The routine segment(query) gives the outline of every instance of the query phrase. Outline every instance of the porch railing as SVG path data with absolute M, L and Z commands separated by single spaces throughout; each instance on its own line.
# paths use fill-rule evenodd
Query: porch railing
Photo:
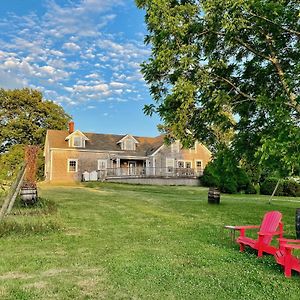
M 105 180 L 106 178 L 127 177 L 125 178 L 156 177 L 177 177 L 181 178 L 190 177 L 198 177 L 203 175 L 203 169 L 183 168 L 170 168 L 172 167 L 165 168 L 143 167 L 123 167 L 121 168 L 108 168 L 90 172 L 85 171 L 82 175 L 82 181 L 92 181 Z

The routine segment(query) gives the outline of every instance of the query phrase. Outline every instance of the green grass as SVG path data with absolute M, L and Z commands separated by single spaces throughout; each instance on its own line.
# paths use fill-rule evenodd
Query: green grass
M 42 186 L 41 196 L 57 207 L 48 214 L 17 214 L 8 218 L 11 222 L 19 222 L 20 217 L 29 224 L 49 218 L 60 225 L 58 230 L 46 230 L 22 232 L 14 231 L 3 236 L 0 241 L 0 299 L 219 299 L 299 299 L 300 275 L 296 274 L 290 279 L 285 278 L 281 269 L 275 262 L 272 256 L 266 256 L 257 260 L 255 252 L 248 250 L 244 253 L 239 253 L 238 246 L 230 241 L 229 234 L 222 226 L 226 225 L 259 224 L 264 213 L 269 210 L 280 210 L 284 216 L 285 229 L 287 237 L 294 237 L 295 209 L 300 206 L 300 198 L 289 198 L 275 197 L 271 205 L 267 204 L 269 197 L 253 195 L 222 195 L 220 206 L 207 205 L 207 189 L 196 187 L 164 187 L 135 185 L 90 183 L 82 186 L 64 187 Z M 15 212 L 21 211 L 17 206 Z

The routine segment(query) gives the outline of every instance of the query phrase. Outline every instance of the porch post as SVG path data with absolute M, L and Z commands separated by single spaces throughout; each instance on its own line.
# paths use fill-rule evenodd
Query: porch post
M 120 168 L 120 158 L 117 158 L 116 161 L 116 165 L 117 163 L 116 167 L 117 173 L 116 171 L 117 174 L 115 175 L 120 176 L 121 171 Z

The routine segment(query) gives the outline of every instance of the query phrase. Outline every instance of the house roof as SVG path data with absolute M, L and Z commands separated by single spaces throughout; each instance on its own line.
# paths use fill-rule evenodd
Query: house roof
M 118 142 L 128 135 L 99 134 L 95 133 L 88 133 L 82 132 L 88 139 L 85 144 L 85 150 L 100 151 L 113 151 L 124 152 L 124 154 L 134 156 L 146 156 L 150 155 L 163 145 L 164 136 L 150 137 L 144 137 L 132 136 L 138 143 L 135 151 L 131 150 L 121 150 L 120 146 Z M 74 149 L 79 149 L 75 147 L 69 147 L 69 143 L 65 140 L 69 135 L 69 131 L 57 130 L 47 130 L 47 136 L 48 144 L 49 148 Z

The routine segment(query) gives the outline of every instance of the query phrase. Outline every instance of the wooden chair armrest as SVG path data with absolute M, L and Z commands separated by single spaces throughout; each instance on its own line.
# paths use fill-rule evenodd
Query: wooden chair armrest
M 300 245 L 290 244 L 281 244 L 281 247 L 288 249 L 300 249 Z
M 243 230 L 252 229 L 257 229 L 261 227 L 258 225 L 247 225 L 245 226 L 234 226 L 235 228 L 235 230 L 240 230 L 245 229 Z
M 281 238 L 276 239 L 281 243 L 300 243 L 300 240 L 293 239 Z

